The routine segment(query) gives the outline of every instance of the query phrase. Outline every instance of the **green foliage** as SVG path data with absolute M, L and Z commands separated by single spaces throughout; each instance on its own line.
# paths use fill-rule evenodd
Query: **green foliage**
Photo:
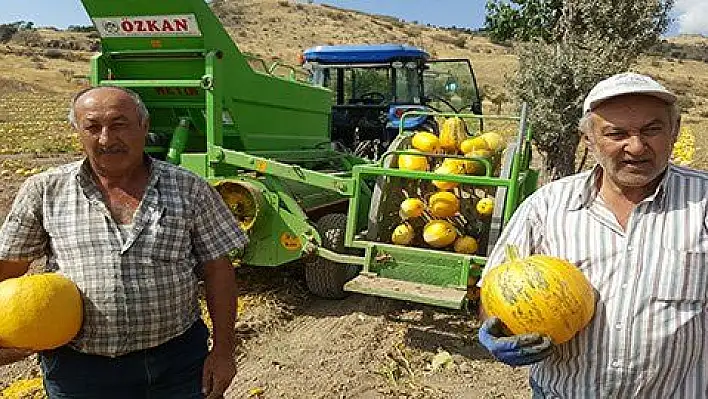
M 18 21 L 10 23 L 4 24 L 0 24 L 0 43 L 8 42 L 14 35 L 20 31 L 30 31 L 34 30 L 34 23 L 30 21 Z
M 552 179 L 574 173 L 576 150 L 580 139 L 577 124 L 582 112 L 582 104 L 585 96 L 598 81 L 613 74 L 629 70 L 640 54 L 656 43 L 669 22 L 669 13 L 674 0 L 604 0 L 593 2 L 582 0 L 566 0 L 555 28 L 557 36 L 553 43 L 537 40 L 519 46 L 519 68 L 515 84 L 516 97 L 530 104 L 532 122 L 534 126 L 534 139 L 538 149 L 545 155 L 545 167 Z
M 9 41 L 16 32 L 17 34 L 18 28 L 13 24 L 1 24 L 0 27 L 0 43 L 3 43 Z
M 522 41 L 528 41 L 538 37 L 547 42 L 554 41 L 557 37 L 555 29 L 561 14 L 563 0 L 488 0 L 486 4 L 486 12 L 485 29 L 492 41 L 501 42 L 513 40 Z
M 67 27 L 67 31 L 72 32 L 85 32 L 83 33 L 90 32 L 96 32 L 95 26 L 91 25 L 70 25 Z

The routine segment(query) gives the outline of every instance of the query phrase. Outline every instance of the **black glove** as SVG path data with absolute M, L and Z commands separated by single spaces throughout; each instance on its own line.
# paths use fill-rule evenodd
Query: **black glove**
M 490 317 L 483 324 L 478 333 L 479 342 L 498 360 L 506 364 L 513 366 L 522 366 L 532 364 L 541 361 L 552 353 L 553 349 L 553 344 L 548 336 L 537 333 L 532 333 L 509 336 L 502 331 L 504 326 L 500 319 L 496 317 Z

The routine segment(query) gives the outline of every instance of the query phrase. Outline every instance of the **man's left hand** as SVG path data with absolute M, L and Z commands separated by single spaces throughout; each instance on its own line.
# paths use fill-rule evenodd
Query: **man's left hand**
M 537 333 L 530 333 L 518 335 L 508 335 L 504 332 L 505 326 L 498 317 L 490 317 L 483 323 L 478 332 L 478 337 L 479 341 L 495 358 L 504 363 L 513 366 L 523 366 L 532 364 L 541 361 L 550 355 L 554 350 L 552 342 L 548 336 Z
M 236 373 L 236 363 L 233 354 L 225 351 L 219 351 L 211 350 L 204 363 L 203 378 L 202 382 L 204 397 L 207 399 L 214 399 L 221 398 L 233 379 Z

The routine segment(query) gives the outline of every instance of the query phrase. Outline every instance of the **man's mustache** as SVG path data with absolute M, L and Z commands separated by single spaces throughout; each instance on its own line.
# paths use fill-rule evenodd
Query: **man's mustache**
M 113 146 L 109 147 L 101 147 L 97 149 L 97 154 L 100 155 L 107 155 L 124 153 L 128 152 L 126 151 L 128 150 L 121 146 Z

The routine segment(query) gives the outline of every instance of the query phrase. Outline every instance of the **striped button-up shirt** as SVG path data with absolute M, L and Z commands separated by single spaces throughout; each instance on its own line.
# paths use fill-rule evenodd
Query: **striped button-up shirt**
M 47 255 L 47 268 L 64 274 L 78 285 L 84 300 L 84 321 L 80 333 L 71 344 L 76 349 L 86 353 L 114 356 L 159 345 L 187 330 L 200 316 L 197 267 L 246 245 L 247 239 L 230 211 L 213 188 L 202 179 L 183 169 L 158 160 L 152 160 L 149 182 L 132 224 L 122 235 L 91 176 L 87 161 L 67 164 L 29 178 L 20 189 L 0 233 L 0 259 L 25 260 Z
M 670 164 L 656 191 L 635 207 L 624 230 L 599 195 L 595 184 L 600 174 L 599 168 L 545 185 L 527 199 L 513 216 L 488 259 L 486 271 L 504 261 L 504 244 L 517 244 L 521 256 L 537 253 L 568 259 L 585 274 L 598 294 L 595 314 L 589 325 L 570 341 L 557 346 L 549 358 L 530 367 L 530 375 L 549 397 L 574 398 L 708 398 L 708 174 Z

